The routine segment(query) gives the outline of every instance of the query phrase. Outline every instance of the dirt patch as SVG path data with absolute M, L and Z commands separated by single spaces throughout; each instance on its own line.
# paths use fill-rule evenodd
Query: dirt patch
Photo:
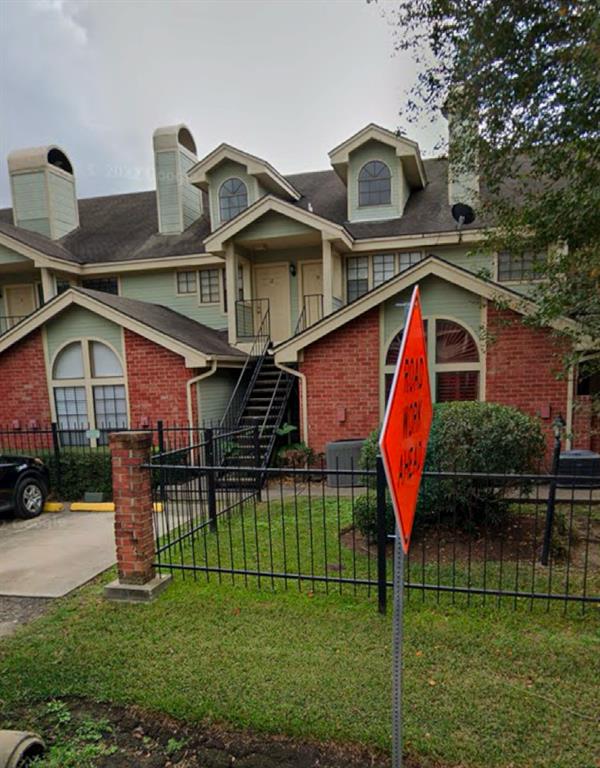
M 136 707 L 123 707 L 77 700 L 72 700 L 28 709 L 11 719 L 10 727 L 27 727 L 42 734 L 51 750 L 60 750 L 64 744 L 74 751 L 81 732 L 94 733 L 95 757 L 90 764 L 99 768 L 246 768 L 383 768 L 390 768 L 390 759 L 385 753 L 372 751 L 360 746 L 312 742 L 280 736 L 271 736 L 214 726 L 193 725 L 162 715 L 145 711 Z M 405 768 L 419 768 L 418 764 L 409 760 Z M 82 756 L 85 745 L 82 741 Z
M 0 595 L 0 637 L 12 634 L 20 624 L 23 624 L 43 614 L 50 606 L 53 601 L 51 598 L 33 598 L 9 596 L 4 596 Z
M 494 560 L 526 562 L 539 559 L 544 535 L 544 518 L 530 515 L 512 516 L 509 524 L 499 528 L 477 529 L 471 531 L 459 530 L 449 525 L 441 524 L 437 526 L 417 527 L 413 532 L 411 543 L 411 555 L 420 561 L 437 563 L 438 557 L 441 565 L 453 564 L 454 560 L 479 562 Z M 553 537 L 553 549 L 555 561 L 564 562 L 569 558 L 571 565 L 583 568 L 586 558 L 588 568 L 594 568 L 599 562 L 600 520 L 589 520 L 574 520 L 571 532 L 558 530 L 557 525 Z M 342 543 L 350 549 L 375 558 L 377 554 L 375 543 L 371 542 L 357 529 L 349 528 L 341 533 Z M 386 551 L 389 558 L 393 557 L 393 545 L 389 544 Z

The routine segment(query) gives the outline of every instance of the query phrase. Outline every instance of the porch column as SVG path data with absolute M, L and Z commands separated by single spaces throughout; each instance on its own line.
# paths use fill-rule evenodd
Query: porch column
M 227 310 L 228 328 L 228 340 L 231 345 L 235 344 L 237 340 L 236 315 L 237 285 L 237 260 L 233 243 L 229 242 L 226 246 L 225 257 L 226 282 L 228 306 Z
M 48 268 L 42 267 L 41 270 L 41 277 L 42 291 L 44 303 L 46 303 L 56 295 L 55 283 L 52 272 Z
M 333 310 L 333 261 L 332 246 L 330 240 L 322 239 L 322 246 L 323 282 L 323 311 L 325 316 L 329 315 Z

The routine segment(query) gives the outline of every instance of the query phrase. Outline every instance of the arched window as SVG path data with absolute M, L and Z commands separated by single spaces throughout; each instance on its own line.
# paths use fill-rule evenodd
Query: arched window
M 244 182 L 238 178 L 230 178 L 223 183 L 220 188 L 219 193 L 220 218 L 221 222 L 225 222 L 236 216 L 248 207 L 248 199 L 247 188 Z
M 391 174 L 387 165 L 380 161 L 370 161 L 363 166 L 359 173 L 359 206 L 362 207 L 378 205 L 389 205 L 391 202 Z
M 57 422 L 61 431 L 62 442 L 67 445 L 85 445 L 91 440 L 94 444 L 106 442 L 109 430 L 128 427 L 127 402 L 123 366 L 117 354 L 106 344 L 93 340 L 81 340 L 69 344 L 62 348 L 55 358 L 52 369 L 52 381 Z
M 480 385 L 481 365 L 478 347 L 474 338 L 465 327 L 454 321 L 441 318 L 432 318 L 424 321 L 428 353 L 428 362 L 433 400 L 437 402 L 460 400 L 478 400 L 480 395 Z M 391 341 L 387 349 L 384 369 L 386 402 L 389 393 L 402 338 L 402 330 Z

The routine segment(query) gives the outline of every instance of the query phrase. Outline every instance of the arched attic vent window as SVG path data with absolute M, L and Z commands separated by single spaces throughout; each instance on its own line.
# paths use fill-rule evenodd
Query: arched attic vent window
M 73 168 L 67 156 L 60 150 L 55 147 L 48 152 L 48 163 L 70 174 L 73 174 Z
M 195 155 L 196 155 L 196 146 L 193 138 L 190 132 L 186 127 L 181 127 L 178 133 L 178 143 Z
M 222 223 L 228 221 L 236 216 L 248 207 L 248 198 L 247 187 L 241 179 L 237 178 L 230 178 L 223 183 L 220 188 L 219 193 L 220 218 Z
M 455 321 L 443 318 L 431 318 L 424 321 L 428 353 L 428 364 L 435 401 L 440 402 L 459 400 L 479 400 L 481 366 L 480 355 L 476 341 L 466 328 Z M 386 400 L 390 389 L 402 338 L 402 330 L 391 341 L 387 349 L 384 368 Z
M 387 164 L 377 160 L 366 163 L 359 172 L 359 206 L 364 207 L 378 205 L 389 205 L 391 202 L 391 174 Z

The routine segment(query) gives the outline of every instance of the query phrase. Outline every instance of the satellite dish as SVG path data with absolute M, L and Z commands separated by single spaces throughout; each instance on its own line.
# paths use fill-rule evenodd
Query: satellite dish
M 475 220 L 475 214 L 473 209 L 468 205 L 461 203 L 457 203 L 452 206 L 451 211 L 453 217 L 460 227 L 470 224 Z

